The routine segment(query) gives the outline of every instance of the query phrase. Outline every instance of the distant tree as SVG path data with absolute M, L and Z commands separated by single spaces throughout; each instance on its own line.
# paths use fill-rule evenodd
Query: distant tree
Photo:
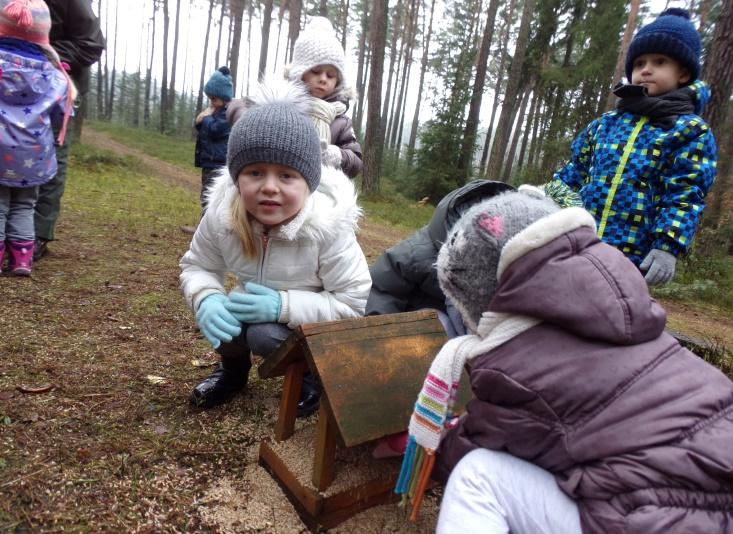
M 168 101 L 167 97 L 168 81 L 168 39 L 169 25 L 168 0 L 162 0 L 163 12 L 163 39 L 162 48 L 163 62 L 162 79 L 160 91 L 160 131 L 164 133 L 168 128 Z
M 617 59 L 616 65 L 613 76 L 611 81 L 612 85 L 619 82 L 624 72 L 625 59 L 636 25 L 637 17 L 640 5 L 640 0 L 631 0 L 630 5 L 629 12 L 622 40 Z M 612 92 L 610 92 L 606 101 L 605 108 L 606 111 L 613 109 L 616 99 Z
M 199 84 L 198 96 L 197 96 L 195 113 L 198 114 L 203 108 L 204 87 L 206 76 L 206 69 L 207 67 L 206 60 L 208 52 L 209 40 L 212 16 L 215 0 L 209 0 L 209 5 L 207 21 L 204 44 L 202 54 L 202 61 Z
M 231 0 L 230 4 L 231 8 L 231 15 L 233 23 L 232 42 L 229 51 L 229 60 L 228 62 L 235 94 L 237 95 L 238 79 L 239 54 L 241 46 L 241 39 L 243 23 L 244 3 L 245 0 Z
M 491 151 L 487 174 L 491 177 L 500 177 L 515 110 L 523 64 L 529 36 L 530 24 L 533 15 L 534 5 L 534 0 L 525 0 L 520 26 L 510 70 L 498 125 Z
M 479 117 L 484 89 L 491 42 L 494 34 L 494 26 L 499 0 L 490 0 L 486 15 L 486 20 L 476 65 L 476 71 L 471 98 L 470 105 L 463 136 L 463 141 L 458 162 L 458 169 L 467 180 L 472 173 L 473 160 L 476 144 L 476 137 L 479 121 Z
M 722 201 L 725 194 L 729 194 L 733 181 L 731 177 L 733 170 L 733 124 L 731 106 L 731 94 L 733 90 L 733 0 L 724 0 L 715 27 L 709 54 L 704 64 L 704 77 L 711 87 L 711 99 L 704 111 L 704 117 L 718 138 L 719 150 L 718 172 L 713 197 L 703 222 L 704 226 L 713 228 L 718 226 L 723 219 Z
M 423 54 L 421 60 L 421 67 L 418 85 L 417 98 L 411 128 L 410 136 L 407 149 L 407 166 L 411 169 L 414 156 L 415 147 L 419 122 L 419 116 L 426 70 L 428 65 L 429 51 L 430 42 L 432 34 L 435 0 L 431 0 L 431 4 L 427 35 L 425 32 L 425 15 L 423 15 L 423 35 L 425 36 L 423 44 Z
M 176 11 L 174 31 L 173 46 L 170 83 L 167 95 L 168 115 L 174 115 L 175 109 L 176 88 L 177 60 L 179 40 L 180 18 L 180 0 L 176 0 Z
M 221 9 L 219 17 L 219 27 L 217 41 L 217 45 L 214 64 L 216 69 L 219 67 L 221 43 L 222 39 L 222 35 L 224 22 L 224 17 L 227 5 L 227 0 L 221 0 Z
M 262 80 L 266 69 L 271 21 L 272 15 L 273 0 L 265 0 L 263 9 L 262 20 L 261 40 L 260 54 L 258 72 L 258 80 Z
M 365 139 L 364 164 L 362 188 L 365 193 L 375 193 L 379 191 L 380 185 L 380 171 L 382 159 L 384 139 L 380 114 L 381 106 L 382 81 L 387 31 L 386 24 L 386 18 L 388 6 L 388 0 L 374 0 L 370 26 L 369 41 L 371 45 L 371 54 L 369 84 L 367 98 L 367 119 Z
M 366 39 L 369 29 L 369 10 L 367 6 L 368 2 L 365 0 L 362 4 L 361 19 L 361 25 L 359 37 L 356 86 L 357 94 L 357 100 L 354 112 L 354 117 L 353 124 L 356 135 L 360 138 L 362 131 L 362 125 L 364 94 L 364 89 L 366 77 L 366 69 L 365 65 L 366 51 Z
M 300 29 L 301 12 L 302 10 L 301 0 L 289 0 L 289 24 L 288 39 L 290 44 L 289 49 L 288 57 L 286 61 L 288 62 L 292 61 L 294 45 L 298 37 Z

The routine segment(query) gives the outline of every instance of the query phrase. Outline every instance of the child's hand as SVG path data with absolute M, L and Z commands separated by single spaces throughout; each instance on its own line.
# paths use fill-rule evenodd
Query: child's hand
M 200 124 L 203 120 L 206 117 L 212 115 L 214 111 L 213 107 L 209 106 L 201 112 L 200 112 L 196 118 L 196 124 Z
M 279 318 L 281 309 L 281 298 L 279 292 L 255 283 L 249 282 L 244 287 L 247 293 L 243 293 L 235 292 L 230 294 L 226 307 L 229 312 L 238 320 L 243 323 L 251 324 L 273 322 L 277 322 Z
M 640 269 L 646 272 L 645 279 L 649 286 L 662 285 L 670 281 L 674 277 L 676 262 L 676 257 L 670 253 L 659 249 L 652 249 L 640 265 Z
M 200 303 L 196 315 L 196 321 L 205 337 L 215 349 L 219 347 L 222 342 L 230 342 L 234 336 L 238 336 L 241 332 L 241 323 L 226 309 L 224 305 L 228 299 L 222 294 L 217 293 L 208 296 Z

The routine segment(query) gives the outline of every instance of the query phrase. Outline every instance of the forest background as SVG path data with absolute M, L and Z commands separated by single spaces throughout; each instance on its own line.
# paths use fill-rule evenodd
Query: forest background
M 733 144 L 733 0 L 542 0 L 278 0 L 134 0 L 94 0 L 109 45 L 101 61 L 94 67 L 92 87 L 83 104 L 81 116 L 132 128 L 152 130 L 186 141 L 194 137 L 193 118 L 206 103 L 202 86 L 217 66 L 230 66 L 237 96 L 248 94 L 262 77 L 280 76 L 292 55 L 294 42 L 311 17 L 328 16 L 347 52 L 347 79 L 359 94 L 349 111 L 364 152 L 364 171 L 359 183 L 366 198 L 388 201 L 399 197 L 435 204 L 445 193 L 473 178 L 485 178 L 513 183 L 544 183 L 569 155 L 569 142 L 586 123 L 615 104 L 610 89 L 622 76 L 625 53 L 633 33 L 668 7 L 687 8 L 703 39 L 702 77 L 710 84 L 713 96 L 703 113 L 716 135 L 719 149 L 718 174 L 693 251 L 681 267 L 681 275 L 662 293 L 708 293 L 721 299 L 713 281 L 732 271 L 733 227 L 729 206 Z

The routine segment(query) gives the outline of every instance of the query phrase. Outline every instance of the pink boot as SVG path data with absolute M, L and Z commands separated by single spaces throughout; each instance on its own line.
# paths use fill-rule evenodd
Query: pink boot
M 30 276 L 32 267 L 32 261 L 34 246 L 34 241 L 7 241 L 10 256 L 8 266 L 10 273 L 17 276 Z

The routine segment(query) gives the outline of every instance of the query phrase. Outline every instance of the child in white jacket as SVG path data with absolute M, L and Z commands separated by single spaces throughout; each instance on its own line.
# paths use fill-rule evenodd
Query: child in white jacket
M 367 262 L 355 236 L 356 225 L 361 214 L 352 182 L 339 170 L 322 167 L 318 134 L 308 115 L 307 96 L 300 87 L 286 85 L 260 88 L 260 94 L 232 129 L 228 142 L 227 171 L 219 175 L 210 190 L 207 210 L 194 235 L 189 249 L 180 261 L 182 290 L 203 334 L 221 357 L 219 369 L 193 389 L 190 400 L 196 406 L 208 408 L 224 403 L 246 386 L 250 364 L 250 352 L 266 358 L 300 324 L 362 316 L 371 285 Z M 302 418 L 317 410 L 319 394 L 315 379 L 309 376 L 302 390 L 297 412 Z M 225 272 L 234 273 L 240 285 L 227 295 L 224 285 Z

